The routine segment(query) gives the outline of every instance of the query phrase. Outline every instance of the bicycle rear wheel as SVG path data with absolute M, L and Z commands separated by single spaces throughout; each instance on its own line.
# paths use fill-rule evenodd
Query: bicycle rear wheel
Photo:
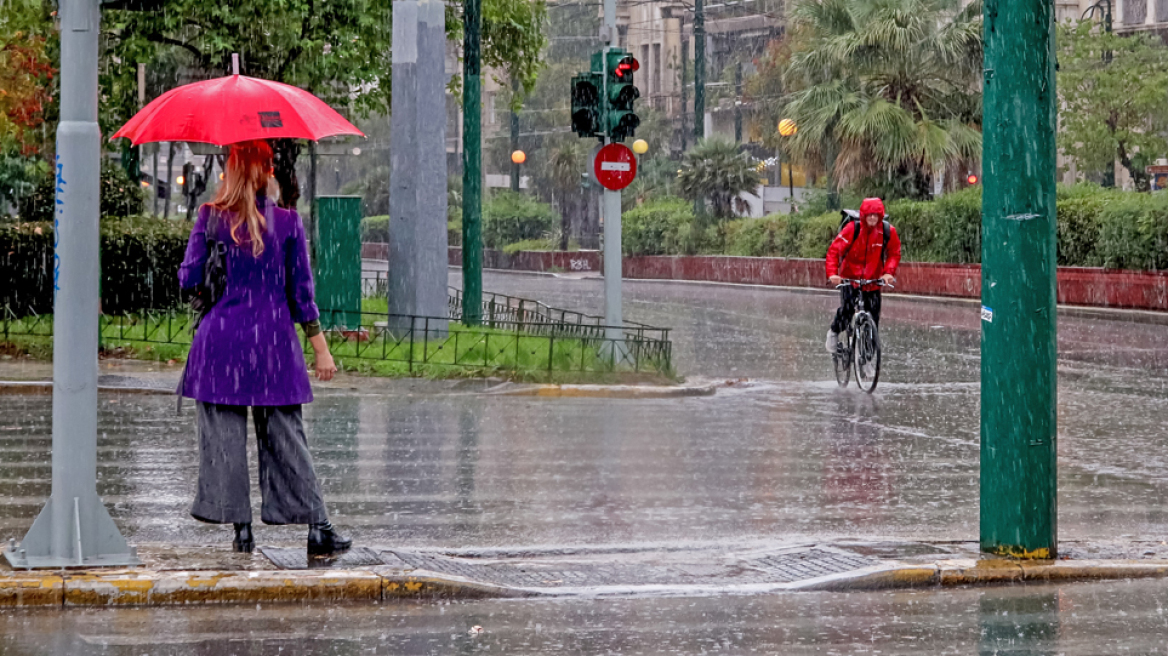
M 873 392 L 879 380 L 881 359 L 881 346 L 877 327 L 870 314 L 863 312 L 857 316 L 855 323 L 854 366 L 856 373 L 856 380 L 859 387 L 869 393 Z
M 850 381 L 853 357 L 851 349 L 852 347 L 851 330 L 842 333 L 838 336 L 840 341 L 835 352 L 832 357 L 835 374 L 838 385 L 846 388 Z

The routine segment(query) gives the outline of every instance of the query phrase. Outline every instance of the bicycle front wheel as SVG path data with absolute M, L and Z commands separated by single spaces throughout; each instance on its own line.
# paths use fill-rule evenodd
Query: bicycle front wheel
M 853 358 L 851 348 L 852 346 L 851 331 L 845 331 L 839 335 L 839 343 L 835 352 L 832 356 L 834 369 L 837 382 L 840 387 L 846 388 L 850 381 L 851 375 L 851 367 Z
M 855 322 L 854 363 L 857 384 L 863 390 L 869 393 L 873 392 L 879 380 L 881 359 L 881 346 L 877 327 L 870 314 L 865 312 L 858 315 Z

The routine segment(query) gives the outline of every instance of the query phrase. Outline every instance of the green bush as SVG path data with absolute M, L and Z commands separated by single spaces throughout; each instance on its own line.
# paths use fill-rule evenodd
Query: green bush
M 799 246 L 798 257 L 809 258 L 825 258 L 830 244 L 838 233 L 841 217 L 840 212 L 830 212 L 812 217 L 803 218 L 800 225 L 798 239 Z
M 121 165 L 109 160 L 103 160 L 101 168 L 100 185 L 100 217 L 122 217 L 141 216 L 145 211 L 145 194 L 139 182 L 132 180 Z
M 1097 254 L 1104 267 L 1127 269 L 1160 269 L 1168 267 L 1168 194 L 1139 194 L 1125 193 L 1108 199 L 1100 215 L 1100 232 Z
M 177 278 L 178 268 L 184 256 L 191 225 L 185 222 L 143 217 L 112 217 L 101 220 L 101 293 L 102 311 L 108 314 L 122 314 L 148 310 L 164 310 L 179 307 L 182 301 Z M 53 228 L 49 222 L 0 224 L 0 279 L 12 282 L 0 287 L 0 303 L 19 315 L 32 313 L 43 314 L 52 312 Z
M 1108 196 L 1115 194 L 1097 193 L 1061 193 L 1057 205 L 1057 228 L 1058 232 L 1057 257 L 1059 265 L 1088 266 L 1101 266 L 1104 262 L 1098 250 L 1101 237 L 1102 221 L 1103 214 L 1108 205 Z
M 508 255 L 524 251 L 550 251 L 558 249 L 558 240 L 542 239 L 536 239 L 532 240 L 526 240 L 509 244 L 503 247 L 502 251 Z
M 526 240 L 541 239 L 553 234 L 559 223 L 559 218 L 550 206 L 528 195 L 507 191 L 500 191 L 491 194 L 490 198 L 483 204 L 482 233 L 485 248 L 500 249 L 509 244 Z
M 362 242 L 388 243 L 389 219 L 389 215 L 378 215 L 364 218 L 361 224 L 361 230 Z
M 122 217 L 142 215 L 145 211 L 145 194 L 140 185 L 131 179 L 118 163 L 104 159 L 101 165 L 99 182 L 100 196 L 100 216 L 105 217 Z M 50 222 L 54 220 L 55 196 L 55 173 L 49 169 L 38 178 L 32 192 L 21 198 L 17 206 L 17 214 L 22 222 Z
M 649 202 L 622 214 L 622 245 L 625 255 L 658 255 L 691 254 L 698 251 L 704 241 L 701 229 L 697 226 L 692 202 L 674 198 L 668 198 Z
M 959 192 L 945 195 L 931 203 L 933 207 L 932 227 L 934 252 L 928 255 L 934 255 L 940 261 L 955 263 L 978 263 L 981 258 L 981 186 L 976 186 Z M 914 253 L 905 248 L 906 260 L 921 260 Z
M 798 227 L 801 222 L 795 217 L 782 214 L 774 214 L 755 219 L 742 219 L 728 222 L 724 225 L 723 232 L 726 246 L 725 251 L 727 255 L 755 257 L 773 256 L 784 257 L 793 257 L 799 252 Z

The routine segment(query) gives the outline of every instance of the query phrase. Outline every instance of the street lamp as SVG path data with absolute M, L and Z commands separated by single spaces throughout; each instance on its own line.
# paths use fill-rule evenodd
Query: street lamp
M 793 136 L 797 133 L 798 129 L 796 122 L 791 118 L 781 119 L 777 127 L 779 135 L 785 138 L 789 138 Z M 790 161 L 788 162 L 789 202 L 793 212 L 794 208 L 793 181 L 793 167 Z M 781 186 L 781 159 L 779 162 L 780 184 Z

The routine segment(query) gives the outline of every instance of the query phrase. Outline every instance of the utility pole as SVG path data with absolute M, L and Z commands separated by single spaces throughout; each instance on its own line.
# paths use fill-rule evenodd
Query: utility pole
M 681 150 L 683 153 L 687 150 L 689 129 L 686 126 L 688 99 L 688 84 L 687 80 L 688 76 L 689 46 L 687 39 L 682 39 L 681 44 L 681 110 L 680 112 L 682 125 L 681 136 Z
M 1054 30 L 1054 0 L 985 0 L 984 151 L 982 276 L 980 544 L 983 551 L 1027 558 L 1054 558 L 1057 553 L 1056 406 L 1056 109 Z
M 705 138 L 705 42 L 704 9 L 703 0 L 695 0 L 694 29 L 695 48 L 694 65 L 695 96 L 694 101 L 694 131 L 695 141 Z
M 520 84 L 518 78 L 514 75 L 511 76 L 512 98 L 512 104 L 510 112 L 510 134 L 511 154 L 519 150 L 519 116 L 515 107 L 515 102 L 519 94 L 520 88 Z M 510 187 L 512 192 L 518 193 L 520 189 L 520 164 L 512 160 L 510 174 Z
M 99 0 L 60 0 L 61 41 L 60 120 L 57 130 L 55 177 L 54 329 L 53 336 L 52 479 L 51 497 L 19 545 L 10 544 L 3 553 L 14 569 L 139 565 L 135 550 L 127 545 L 97 493 L 97 397 L 99 322 L 99 206 L 102 137 L 98 125 L 98 43 L 100 19 Z
M 735 121 L 734 125 L 735 133 L 735 142 L 741 145 L 742 141 L 743 124 L 742 105 L 743 78 L 742 77 L 742 64 L 740 60 L 735 67 Z
M 474 326 L 481 324 L 482 306 L 482 248 L 481 225 L 482 181 L 481 164 L 481 0 L 464 0 L 463 109 L 463 235 L 462 253 L 463 275 L 462 319 L 464 325 Z

